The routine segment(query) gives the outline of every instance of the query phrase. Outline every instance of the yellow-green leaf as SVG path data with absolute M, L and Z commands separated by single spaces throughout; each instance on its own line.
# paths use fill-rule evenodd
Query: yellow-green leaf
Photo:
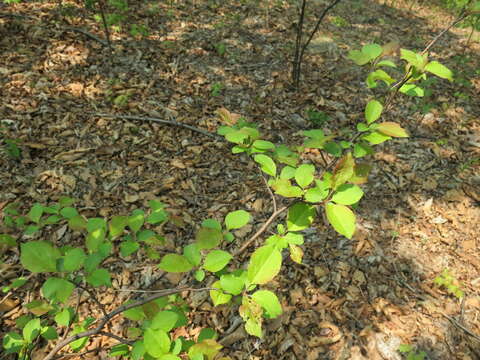
M 328 202 L 325 207 L 327 219 L 336 231 L 347 238 L 351 239 L 355 231 L 355 227 L 356 219 L 355 215 L 347 206 L 336 204 Z
M 382 133 L 389 136 L 396 137 L 407 137 L 409 136 L 407 132 L 398 124 L 394 122 L 384 122 L 379 124 L 377 130 Z

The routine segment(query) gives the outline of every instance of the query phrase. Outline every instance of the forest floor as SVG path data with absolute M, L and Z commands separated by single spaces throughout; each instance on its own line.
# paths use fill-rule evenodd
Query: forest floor
M 328 116 L 322 126 L 329 131 L 355 126 L 372 91 L 363 82 L 366 72 L 346 58 L 349 51 L 369 42 L 384 44 L 396 40 L 402 48 L 419 51 L 455 17 L 449 12 L 421 2 L 343 1 L 327 15 L 305 58 L 300 88 L 292 89 L 290 75 L 297 9 L 291 1 L 233 1 L 219 2 L 198 0 L 192 2 L 131 2 L 127 22 L 148 25 L 150 36 L 137 39 L 123 32 L 112 32 L 113 53 L 99 41 L 71 29 L 79 27 L 104 40 L 103 30 L 77 2 L 64 1 L 61 10 L 56 2 L 30 2 L 0 6 L 0 121 L 7 135 L 20 140 L 21 161 L 0 154 L 0 209 L 16 201 L 27 211 L 34 202 L 48 203 L 64 195 L 75 197 L 83 215 L 111 217 L 145 207 L 148 199 L 160 199 L 177 218 L 177 226 L 165 226 L 170 251 L 190 241 L 198 223 L 207 218 L 222 219 L 229 210 L 246 209 L 255 216 L 250 231 L 258 229 L 273 211 L 270 196 L 256 167 L 243 156 L 232 155 L 228 144 L 187 129 L 145 121 L 111 118 L 95 114 L 133 115 L 174 120 L 214 133 L 221 124 L 215 112 L 221 107 L 257 123 L 268 141 L 295 145 L 302 141 L 301 130 L 316 128 L 314 112 Z M 270 287 L 280 297 L 284 310 L 282 317 L 267 323 L 263 340 L 246 335 L 243 326 L 231 327 L 239 316 L 227 306 L 213 307 L 207 296 L 194 301 L 190 326 L 184 332 L 193 336 L 201 327 L 213 327 L 222 337 L 223 353 L 235 359 L 401 359 L 399 344 L 410 344 L 429 359 L 480 359 L 480 40 L 478 32 L 468 41 L 470 29 L 453 28 L 431 49 L 430 56 L 455 72 L 455 81 L 430 80 L 425 98 L 398 97 L 389 121 L 398 121 L 412 136 L 378 145 L 369 182 L 363 186 L 366 194 L 357 210 L 358 230 L 350 241 L 319 221 L 307 233 L 302 266 L 288 260 Z M 154 281 L 156 289 L 178 286 L 182 278 L 165 274 L 156 267 L 159 262 L 132 257 L 129 264 L 111 264 L 117 271 L 117 287 L 136 289 Z M 22 305 L 38 297 L 42 276 L 36 274 L 28 284 L 0 300 L 0 333 L 13 328 L 15 319 L 26 312 Z M 19 276 L 18 254 L 8 252 L 0 269 L 2 285 Z M 465 296 L 458 298 L 433 282 L 447 269 Z M 101 300 L 110 311 L 133 294 L 106 289 Z M 310 1 L 306 27 L 311 30 L 325 2 Z M 96 338 L 86 348 L 112 345 L 112 338 Z M 117 320 L 108 330 L 123 336 L 126 326 Z M 84 313 L 99 312 L 92 300 L 81 305 Z M 105 350 L 84 355 L 84 359 L 107 358 Z M 316 154 L 304 153 L 304 159 L 312 159 Z

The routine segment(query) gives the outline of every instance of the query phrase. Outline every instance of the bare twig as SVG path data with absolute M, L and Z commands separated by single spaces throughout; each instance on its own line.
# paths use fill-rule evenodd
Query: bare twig
M 450 321 L 454 325 L 475 339 L 480 342 L 480 336 L 474 333 L 461 324 L 455 319 L 454 318 L 442 313 L 442 315 Z
M 167 289 L 162 292 L 160 292 L 129 304 L 125 304 L 112 311 L 99 320 L 99 324 L 95 328 L 85 331 L 79 333 L 69 337 L 59 342 L 47 355 L 43 360 L 52 360 L 59 351 L 65 346 L 81 338 L 87 337 L 100 334 L 107 323 L 111 321 L 114 317 L 123 312 L 132 308 L 137 307 L 157 299 L 163 296 L 167 296 L 186 291 L 201 291 L 210 290 L 210 288 L 193 288 L 188 287 L 184 288 Z
M 131 345 L 135 342 L 134 341 L 128 340 L 109 332 L 101 331 L 97 333 L 99 334 L 97 335 L 101 335 L 109 337 L 114 339 L 124 344 Z
M 84 291 L 88 293 L 90 297 L 99 307 L 104 316 L 108 316 L 108 314 L 106 311 L 105 307 L 98 299 L 93 292 L 92 292 L 87 288 L 80 284 L 76 283 L 75 285 Z
M 302 3 L 299 22 L 297 30 L 297 34 L 294 55 L 293 67 L 292 72 L 292 77 L 295 88 L 299 86 L 300 77 L 301 73 L 301 67 L 303 59 L 304 54 L 306 50 L 319 28 L 321 23 L 325 17 L 328 12 L 342 0 L 334 0 L 327 6 L 324 9 L 317 20 L 316 24 L 314 28 L 311 32 L 306 42 L 302 45 L 303 28 L 305 13 L 306 4 L 306 0 L 303 0 Z
M 89 38 L 94 40 L 98 42 L 104 46 L 109 46 L 108 42 L 98 37 L 83 29 L 74 27 L 63 27 L 62 29 L 65 31 L 69 31 L 81 33 L 82 34 Z
M 127 115 L 122 115 L 99 113 L 93 113 L 92 115 L 104 117 L 109 118 L 114 118 L 130 120 L 134 120 L 155 122 L 172 126 L 182 127 L 209 137 L 217 139 L 223 139 L 223 138 L 215 134 L 199 128 L 173 120 L 167 120 L 156 118 L 150 117 L 146 117 Z
M 255 241 L 259 236 L 265 232 L 268 227 L 275 219 L 277 217 L 282 213 L 285 211 L 296 202 L 295 201 L 290 204 L 286 206 L 284 206 L 273 213 L 270 217 L 256 233 L 249 239 L 237 250 L 232 255 L 237 256 L 247 249 L 253 241 Z
M 275 196 L 272 191 L 268 183 L 268 182 L 265 177 L 261 174 L 263 180 L 270 195 L 272 200 L 274 212 L 278 211 L 277 210 L 277 205 Z
M 104 0 L 99 0 L 98 2 L 100 13 L 102 20 L 106 37 L 107 42 L 110 52 L 112 52 L 112 46 L 110 38 L 110 34 L 108 24 L 106 20 L 105 11 L 105 5 Z

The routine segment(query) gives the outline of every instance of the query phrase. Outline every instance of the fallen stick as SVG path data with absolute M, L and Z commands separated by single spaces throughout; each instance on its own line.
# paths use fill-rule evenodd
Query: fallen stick
M 217 139 L 221 139 L 223 138 L 215 134 L 199 128 L 173 120 L 167 120 L 156 118 L 150 117 L 146 117 L 127 115 L 121 115 L 98 113 L 94 113 L 93 115 L 102 117 L 123 119 L 130 120 L 148 121 L 153 122 L 160 123 L 172 126 L 182 127 L 209 137 Z

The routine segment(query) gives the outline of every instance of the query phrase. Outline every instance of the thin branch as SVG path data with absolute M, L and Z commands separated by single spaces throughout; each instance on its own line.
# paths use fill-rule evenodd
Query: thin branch
M 193 288 L 188 287 L 184 288 L 167 289 L 162 292 L 160 292 L 129 304 L 125 304 L 112 311 L 100 320 L 100 323 L 93 329 L 78 333 L 65 339 L 57 344 L 47 355 L 43 360 L 52 360 L 59 351 L 65 346 L 81 338 L 88 337 L 93 335 L 97 335 L 102 332 L 105 325 L 117 315 L 123 312 L 132 308 L 140 306 L 157 299 L 163 296 L 167 296 L 186 291 L 201 291 L 210 290 L 210 288 Z
M 422 55 L 429 51 L 432 46 L 448 31 L 471 14 L 470 12 L 465 11 L 465 9 L 462 9 L 462 10 L 457 18 L 447 27 L 434 37 L 421 53 Z
M 469 335 L 475 339 L 480 342 L 480 336 L 474 333 L 461 324 L 455 319 L 447 315 L 442 313 L 442 315 L 455 325 L 457 327 L 462 330 Z
M 172 120 L 167 120 L 156 118 L 150 117 L 146 117 L 127 115 L 106 114 L 102 113 L 93 113 L 92 115 L 104 117 L 109 118 L 114 118 L 130 120 L 148 121 L 153 122 L 164 124 L 172 126 L 182 127 L 209 137 L 217 139 L 224 139 L 219 136 L 215 134 L 202 129 L 197 128 L 193 126 Z
M 87 292 L 92 299 L 99 307 L 104 316 L 108 316 L 108 314 L 106 311 L 105 307 L 98 299 L 95 295 L 94 293 L 93 293 L 87 288 L 80 284 L 76 283 L 75 285 L 84 291 Z
M 273 213 L 270 217 L 258 231 L 248 240 L 237 250 L 232 255 L 237 256 L 247 249 L 253 241 L 255 241 L 259 236 L 265 232 L 268 227 L 275 219 L 277 217 L 282 213 L 285 211 L 296 202 L 295 201 L 290 204 L 279 209 Z
M 102 20 L 106 37 L 108 46 L 111 53 L 112 51 L 112 46 L 110 38 L 110 34 L 107 21 L 106 20 L 105 11 L 105 7 L 104 0 L 99 0 L 98 3 Z
M 109 332 L 101 331 L 97 333 L 99 334 L 97 335 L 101 335 L 109 337 L 114 339 L 120 342 L 121 343 L 129 345 L 133 345 L 134 341 L 128 340 Z
M 320 15 L 314 28 L 311 32 L 306 42 L 302 45 L 303 26 L 305 14 L 306 0 L 303 0 L 302 5 L 300 16 L 299 26 L 297 30 L 296 46 L 295 47 L 293 67 L 292 76 L 295 87 L 298 87 L 300 79 L 301 71 L 301 67 L 303 59 L 304 54 L 306 50 L 319 28 L 321 23 L 325 17 L 329 10 L 330 10 L 342 0 L 333 0 L 329 5 L 325 7 L 323 11 Z
M 308 46 L 312 40 L 315 34 L 318 30 L 321 23 L 328 12 L 330 10 L 338 4 L 341 0 L 333 0 L 323 11 L 319 17 L 316 24 L 314 29 L 311 33 L 309 37 L 303 46 L 300 55 L 300 60 L 302 59 L 305 51 Z
M 96 36 L 85 30 L 80 28 L 70 27 L 63 27 L 62 29 L 65 31 L 69 31 L 81 33 L 82 34 L 89 38 L 94 40 L 106 47 L 109 46 L 108 42 Z
M 277 210 L 277 205 L 275 196 L 272 191 L 268 183 L 268 182 L 265 177 L 261 174 L 263 180 L 270 195 L 272 200 L 274 212 L 278 211 Z M 261 169 L 260 170 L 261 172 Z

